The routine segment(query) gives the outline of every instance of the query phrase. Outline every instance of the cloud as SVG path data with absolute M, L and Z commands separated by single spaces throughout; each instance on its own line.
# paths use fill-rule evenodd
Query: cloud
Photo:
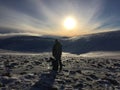
M 6 28 L 0 28 L 0 34 L 13 33 L 20 33 L 20 30 L 12 29 L 8 28 L 10 29 Z
M 38 36 L 42 36 L 43 34 L 38 33 L 30 31 L 22 30 L 9 28 L 0 28 L 0 38 L 4 36 L 6 37 L 7 35 L 7 37 L 10 36 L 23 35 L 27 35 Z
M 119 7 L 120 1 L 117 0 L 113 2 L 112 0 L 19 0 L 21 1 L 13 0 L 0 0 L 0 33 L 19 33 L 30 33 L 56 35 L 72 35 L 73 32 L 74 34 L 75 35 L 88 33 L 99 32 L 99 31 L 112 30 L 119 29 L 120 23 L 119 25 L 120 21 L 119 16 L 120 16 Z M 75 18 L 78 23 L 77 25 L 78 25 L 76 30 L 71 32 L 68 32 L 64 29 L 62 24 L 64 20 L 67 16 L 71 16 Z

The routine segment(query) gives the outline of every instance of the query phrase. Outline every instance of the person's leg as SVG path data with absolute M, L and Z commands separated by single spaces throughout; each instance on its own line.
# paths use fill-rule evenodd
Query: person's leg
M 61 55 L 58 55 L 57 59 L 58 61 L 59 71 L 63 70 L 62 69 L 62 64 L 61 59 Z
M 62 69 L 62 65 L 61 58 L 62 57 L 58 56 L 56 58 L 58 65 L 57 63 L 57 67 L 60 67 L 58 68 L 60 72 Z
M 58 71 L 58 61 L 56 59 L 55 64 L 55 70 Z
M 54 63 L 54 70 L 57 71 L 58 71 L 58 67 L 59 65 L 58 60 L 59 59 L 55 58 Z
M 60 65 L 59 71 L 63 70 L 62 69 L 62 63 L 60 59 L 59 61 L 59 67 Z

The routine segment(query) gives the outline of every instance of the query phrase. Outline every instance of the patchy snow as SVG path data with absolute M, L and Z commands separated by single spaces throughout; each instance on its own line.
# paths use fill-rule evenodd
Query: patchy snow
M 100 57 L 113 58 L 120 58 L 120 52 L 106 52 L 108 51 L 104 52 L 106 51 L 102 52 L 104 51 L 98 51 L 100 52 L 97 51 L 95 52 L 91 52 L 83 54 L 80 54 L 80 56 L 87 57 Z
M 51 71 L 51 67 L 49 62 L 46 61 L 48 61 L 50 56 L 51 56 L 51 53 L 34 54 L 16 53 L 8 53 L 4 54 L 0 54 L 0 90 L 49 90 L 53 89 L 58 90 L 106 90 L 120 90 L 120 58 L 111 58 L 107 56 L 108 54 L 103 58 L 102 56 L 100 57 L 94 57 L 94 53 L 90 53 L 85 55 L 76 55 L 67 53 L 63 53 L 62 59 L 63 65 L 64 63 L 63 71 L 58 73 L 53 71 Z M 7 75 L 5 70 L 4 63 L 5 60 L 9 60 L 9 62 L 10 76 Z M 99 56 L 105 53 L 99 53 L 95 55 L 97 55 Z M 114 54 L 112 53 L 110 53 L 110 56 Z

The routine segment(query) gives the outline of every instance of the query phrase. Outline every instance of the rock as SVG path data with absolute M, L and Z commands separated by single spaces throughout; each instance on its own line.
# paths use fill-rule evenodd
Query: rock
M 79 90 L 83 88 L 83 84 L 81 83 L 77 84 L 73 87 L 76 89 L 80 89 Z
M 100 63 L 97 64 L 98 68 L 100 68 L 104 66 Z
M 66 79 L 65 81 L 68 85 L 68 83 L 72 83 L 71 79 Z
M 22 72 L 19 74 L 23 75 L 28 73 L 27 72 Z
M 96 64 L 91 64 L 92 67 L 97 67 Z
M 77 70 L 76 72 L 80 74 L 82 73 L 81 70 Z
M 31 69 L 34 67 L 31 65 L 27 65 L 26 68 Z
M 35 64 L 38 65 L 43 64 L 41 62 L 37 61 L 35 61 Z
M 24 77 L 27 79 L 31 79 L 35 78 L 34 74 L 29 74 Z
M 111 71 L 115 71 L 115 69 L 111 67 L 105 67 Z
M 31 63 L 34 65 L 40 65 L 42 63 L 38 61 L 35 61 Z
M 114 66 L 120 67 L 120 64 L 119 63 L 115 63 Z
M 44 58 L 46 61 L 50 59 L 48 58 Z
M 106 80 L 107 80 L 112 84 L 116 86 L 120 84 L 116 81 L 117 80 L 107 78 Z
M 60 84 L 64 84 L 66 83 L 62 80 L 58 79 L 55 81 L 58 82 Z
M 12 63 L 9 65 L 11 69 L 20 64 L 17 63 Z
M 15 85 L 20 85 L 20 81 L 15 81 Z
M 88 76 L 95 80 L 98 80 L 98 77 L 92 74 Z
M 11 77 L 11 73 L 9 72 L 5 72 L 7 73 L 3 73 L 2 76 L 4 76 Z
M 58 90 L 58 88 L 56 87 L 52 87 L 48 89 L 52 90 Z
M 63 90 L 73 90 L 73 87 L 69 85 L 66 85 L 64 89 L 60 89 Z
M 15 82 L 17 80 L 15 78 L 11 78 L 4 76 L 6 77 L 2 77 L 0 80 L 2 84 L 7 84 Z
M 24 63 L 29 63 L 29 61 L 27 60 L 25 60 Z
M 116 87 L 116 89 L 114 90 L 120 90 L 120 86 Z
M 71 75 L 75 75 L 77 73 L 74 71 L 70 71 L 69 74 Z
M 96 82 L 99 84 L 103 84 L 106 85 L 104 84 L 110 85 L 111 83 L 106 80 L 100 80 Z
M 110 61 L 108 60 L 105 61 L 107 62 L 105 63 L 110 64 Z
M 112 75 L 107 73 L 105 75 L 108 77 Z
M 80 79 L 77 78 L 73 78 L 73 81 L 77 82 L 76 81 Z
M 69 70 L 62 70 L 65 72 L 69 72 Z
M 92 81 L 92 79 L 88 77 L 86 77 L 87 82 L 88 81 Z

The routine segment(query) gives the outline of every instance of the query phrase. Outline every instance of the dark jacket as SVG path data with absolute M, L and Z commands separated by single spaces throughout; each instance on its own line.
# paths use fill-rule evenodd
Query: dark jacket
M 61 43 L 57 40 L 56 40 L 54 45 L 52 51 L 53 56 L 57 59 L 60 59 L 62 54 L 62 47 Z

